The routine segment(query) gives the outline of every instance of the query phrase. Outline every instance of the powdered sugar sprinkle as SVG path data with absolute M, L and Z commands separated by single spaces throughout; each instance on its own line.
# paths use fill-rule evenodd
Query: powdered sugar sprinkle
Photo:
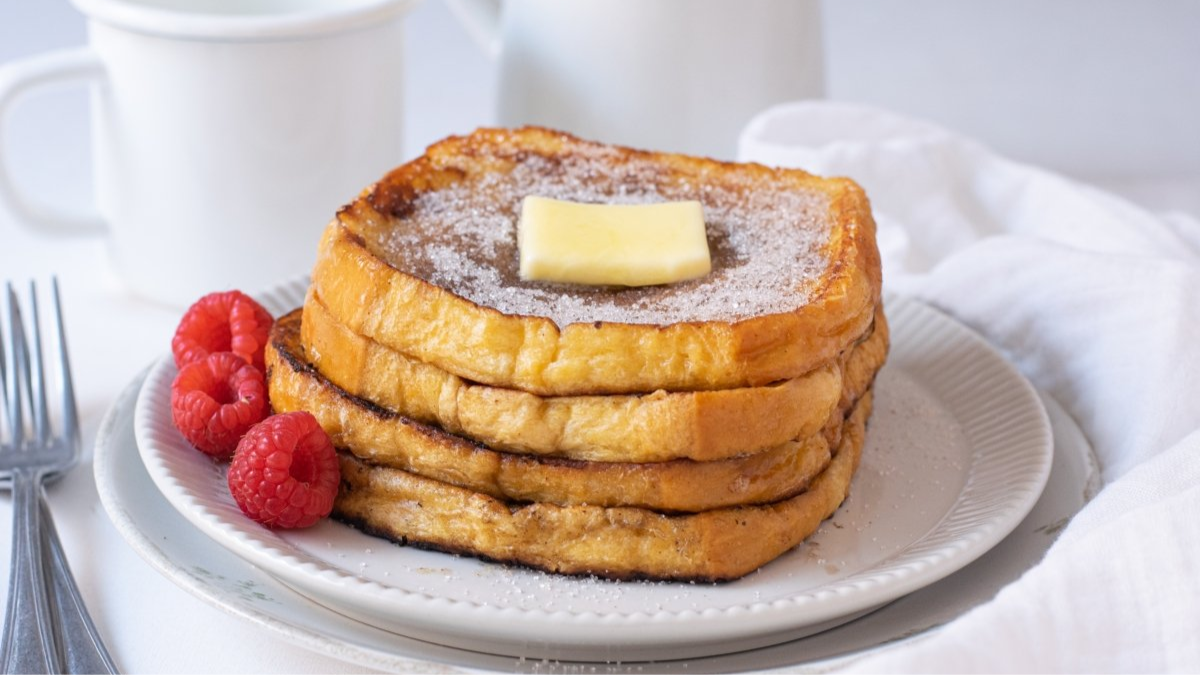
M 730 321 L 793 310 L 807 301 L 806 291 L 828 264 L 821 252 L 829 236 L 828 195 L 818 190 L 798 190 L 790 183 L 723 172 L 712 181 L 700 176 L 682 180 L 646 158 L 617 156 L 601 147 L 589 147 L 563 158 L 551 159 L 537 155 L 525 156 L 511 171 L 474 174 L 453 186 L 418 195 L 410 211 L 375 236 L 372 248 L 398 268 L 478 304 L 509 314 L 548 317 L 560 326 L 601 321 L 640 324 L 664 324 L 685 321 Z M 521 202 L 527 194 L 579 202 L 632 204 L 695 199 L 702 203 L 714 271 L 703 278 L 669 285 L 635 288 L 596 287 L 520 280 L 516 234 Z

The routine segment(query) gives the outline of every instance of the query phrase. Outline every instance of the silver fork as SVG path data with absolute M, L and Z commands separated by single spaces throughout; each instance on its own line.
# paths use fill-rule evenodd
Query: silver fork
M 80 597 L 45 502 L 44 482 L 64 473 L 77 463 L 80 452 L 80 433 L 64 332 L 57 279 L 53 280 L 54 326 L 57 332 L 59 389 L 62 399 L 58 433 L 52 433 L 45 381 L 46 375 L 36 288 L 30 283 L 31 341 L 26 336 L 20 306 L 10 283 L 6 287 L 7 321 L 7 338 L 0 359 L 0 374 L 4 379 L 3 401 L 7 439 L 0 432 L 0 482 L 10 483 L 13 495 L 13 544 L 8 603 L 0 659 L 5 672 L 37 673 L 82 672 L 117 672 Z M 47 588 L 47 574 L 54 581 L 53 588 Z M 31 419 L 26 420 L 26 406 Z

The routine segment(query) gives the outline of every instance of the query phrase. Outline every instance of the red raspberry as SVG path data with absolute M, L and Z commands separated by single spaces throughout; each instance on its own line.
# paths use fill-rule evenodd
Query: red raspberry
M 330 438 L 310 413 L 299 411 L 271 416 L 250 430 L 239 443 L 228 472 L 229 490 L 242 511 L 255 521 L 272 528 L 297 528 L 310 526 L 331 512 L 340 482 L 340 470 L 338 460 Z
M 179 368 L 217 352 L 231 351 L 259 369 L 264 368 L 264 349 L 273 320 L 270 314 L 253 299 L 239 291 L 232 291 L 208 294 L 196 302 L 184 313 L 172 340 L 172 350 Z
M 174 424 L 189 442 L 198 449 L 219 459 L 226 459 L 234 452 L 240 437 L 267 415 L 267 401 L 265 379 L 262 371 L 248 364 L 240 357 L 230 352 L 218 352 L 183 367 L 172 383 L 171 406 Z

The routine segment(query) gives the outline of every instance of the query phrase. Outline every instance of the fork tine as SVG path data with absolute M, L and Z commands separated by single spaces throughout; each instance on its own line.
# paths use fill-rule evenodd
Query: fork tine
M 73 386 L 61 301 L 57 276 L 51 278 L 55 318 L 55 327 L 58 340 L 59 374 L 62 399 L 62 415 L 63 435 L 72 443 L 73 451 L 78 453 L 80 435 L 78 421 L 77 403 Z
M 45 389 L 45 379 L 40 316 L 35 282 L 30 281 L 29 287 L 31 335 L 31 345 L 27 345 L 27 354 L 31 355 L 31 367 L 29 373 L 29 390 L 31 411 L 33 420 L 33 432 L 38 444 L 44 444 L 49 441 L 49 417 Z
M 7 408 L 12 445 L 16 448 L 20 448 L 24 440 L 24 422 L 22 388 L 20 384 L 27 371 L 24 340 L 24 331 L 16 296 L 11 283 L 7 283 L 8 322 L 9 335 L 4 347 L 8 352 L 8 370 L 6 374 Z

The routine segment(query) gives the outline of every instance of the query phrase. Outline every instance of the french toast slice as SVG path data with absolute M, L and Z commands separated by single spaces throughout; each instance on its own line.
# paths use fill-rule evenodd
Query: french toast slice
M 852 180 L 820 178 L 798 170 L 732 163 L 604 145 L 538 127 L 515 130 L 485 129 L 436 143 L 422 156 L 390 172 L 337 214 L 322 237 L 311 280 L 318 296 L 337 322 L 386 346 L 471 381 L 548 396 L 707 390 L 760 386 L 800 377 L 841 354 L 871 326 L 880 297 L 881 272 L 873 221 L 865 194 Z M 520 202 L 527 194 L 585 202 L 636 203 L 696 199 L 703 205 L 714 271 L 700 279 L 661 286 L 614 288 L 524 281 L 519 277 L 516 226 Z
M 348 453 L 341 453 L 342 487 L 334 506 L 333 517 L 371 534 L 400 543 L 528 566 L 556 573 L 587 574 L 620 579 L 719 581 L 736 579 L 764 565 L 802 542 L 833 514 L 846 497 L 861 454 L 871 403 L 869 391 L 855 406 L 840 435 L 842 440 L 831 462 L 800 495 L 763 505 L 722 508 L 687 515 L 672 515 L 635 507 L 565 506 L 543 503 L 513 503 L 400 470 L 373 465 Z
M 685 458 L 706 462 L 756 452 L 814 434 L 824 426 L 837 405 L 843 388 L 842 365 L 854 354 L 860 370 L 878 370 L 887 354 L 887 323 L 881 309 L 871 329 L 847 353 L 798 378 L 763 386 L 712 391 L 658 392 L 642 395 L 608 395 L 544 397 L 517 390 L 476 384 L 360 336 L 335 321 L 315 295 L 310 293 L 304 307 L 301 334 L 307 360 L 327 379 L 345 391 L 403 415 L 479 441 L 495 449 L 592 461 L 654 462 Z M 288 325 L 296 319 L 285 317 L 280 321 Z
M 278 318 L 266 349 L 267 377 L 271 405 L 276 412 L 310 411 L 329 434 L 335 445 L 370 463 L 400 469 L 507 501 L 610 506 L 635 506 L 662 511 L 694 512 L 729 506 L 774 502 L 802 491 L 829 462 L 831 443 L 837 442 L 844 417 L 842 410 L 827 420 L 825 430 L 758 453 L 709 462 L 679 460 L 651 463 L 573 461 L 501 452 L 413 420 L 350 394 L 323 377 L 307 360 L 299 340 L 298 311 Z M 844 399 L 855 402 L 870 388 L 876 370 L 854 367 L 858 379 L 846 383 Z M 869 351 L 861 347 L 847 361 L 875 360 Z

